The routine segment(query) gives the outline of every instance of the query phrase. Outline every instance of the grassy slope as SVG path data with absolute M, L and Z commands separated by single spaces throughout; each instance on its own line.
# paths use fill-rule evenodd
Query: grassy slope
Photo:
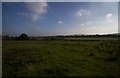
M 66 76 L 116 76 L 118 72 L 118 68 L 117 61 L 118 61 L 117 56 L 117 52 L 118 46 L 116 41 L 86 41 L 76 41 L 52 40 L 48 40 L 44 41 L 3 41 L 3 76 L 10 76 L 14 75 L 21 76 L 46 76 L 44 75 L 50 76 L 54 75 L 55 76 L 61 76 L 59 75 Z

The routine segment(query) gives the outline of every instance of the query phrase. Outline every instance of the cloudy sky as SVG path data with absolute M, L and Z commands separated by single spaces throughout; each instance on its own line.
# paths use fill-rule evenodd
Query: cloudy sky
M 2 31 L 4 35 L 9 35 L 16 36 L 22 33 L 25 33 L 31 36 L 38 36 L 53 35 L 57 35 L 76 34 L 103 34 L 114 33 L 118 32 L 118 3 L 116 2 L 25 2 L 8 2 L 2 4 L 2 20 L 3 26 Z

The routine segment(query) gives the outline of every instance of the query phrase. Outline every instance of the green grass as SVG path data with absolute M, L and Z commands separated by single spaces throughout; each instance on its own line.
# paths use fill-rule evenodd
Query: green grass
M 117 58 L 118 42 L 115 40 L 107 40 L 103 41 L 104 39 L 101 41 L 79 41 L 75 39 L 75 40 L 72 41 L 68 40 L 50 40 L 30 41 L 3 41 L 3 76 L 117 76 L 118 74 L 118 56 Z
M 79 38 L 65 38 L 65 40 L 84 40 L 82 41 L 87 40 L 93 40 L 91 41 L 100 40 L 118 40 L 118 38 L 112 37 L 83 37 Z

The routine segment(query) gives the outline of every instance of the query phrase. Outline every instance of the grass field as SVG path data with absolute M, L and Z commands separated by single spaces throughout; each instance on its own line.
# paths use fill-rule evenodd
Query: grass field
M 3 51 L 3 76 L 117 76 L 118 74 L 118 57 L 117 53 L 118 49 L 118 43 L 117 39 L 113 39 L 105 38 L 97 40 L 91 39 L 90 40 L 82 39 L 79 40 L 73 39 L 72 40 L 67 38 L 68 39 L 62 40 L 49 40 L 29 41 L 3 41 L 3 47 L 2 45 Z
M 77 40 L 81 41 L 79 40 L 83 41 L 87 40 L 85 41 L 95 41 L 102 40 L 100 41 L 104 40 L 102 41 L 107 40 L 118 40 L 118 38 L 112 37 L 107 37 L 109 38 L 105 37 L 99 37 L 101 38 L 97 37 L 91 37 L 85 38 L 87 37 L 83 37 L 79 38 L 65 38 L 65 40 Z

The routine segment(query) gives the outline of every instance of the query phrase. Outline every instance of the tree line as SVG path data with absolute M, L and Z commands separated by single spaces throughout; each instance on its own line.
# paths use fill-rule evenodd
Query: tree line
M 2 37 L 3 40 L 29 40 L 29 36 L 28 35 L 23 33 L 24 34 L 22 34 L 17 37 L 18 36 L 15 37 L 7 35 L 3 36 Z
M 15 37 L 7 35 L 2 36 L 2 39 L 5 40 L 33 40 L 46 39 L 55 40 L 53 39 L 58 39 L 71 38 L 75 38 L 88 37 L 120 37 L 120 36 L 119 32 L 118 34 L 107 34 L 101 35 L 97 34 L 93 35 L 62 35 L 48 36 L 34 37 L 29 36 L 26 34 L 22 33 L 21 35 Z

